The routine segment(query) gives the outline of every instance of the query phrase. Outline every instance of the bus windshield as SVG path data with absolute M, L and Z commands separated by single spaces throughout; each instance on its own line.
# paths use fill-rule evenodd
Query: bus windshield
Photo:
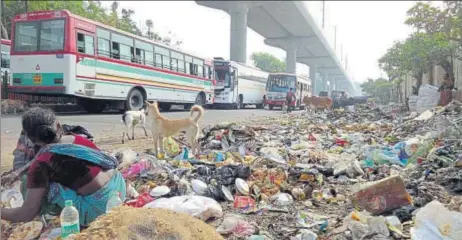
M 230 73 L 228 69 L 215 69 L 215 78 L 217 81 L 217 85 L 222 83 L 225 88 L 230 87 Z
M 21 22 L 16 22 L 15 25 L 14 51 L 21 52 L 51 51 L 60 51 L 64 50 L 65 24 L 65 19 L 54 19 L 50 20 L 35 21 Z
M 288 92 L 290 88 L 295 89 L 296 82 L 296 78 L 295 76 L 283 75 L 270 75 L 268 79 L 266 90 L 272 92 Z

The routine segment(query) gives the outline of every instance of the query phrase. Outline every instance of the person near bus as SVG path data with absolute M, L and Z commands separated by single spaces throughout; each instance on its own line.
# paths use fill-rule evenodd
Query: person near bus
M 293 106 L 292 107 L 292 103 L 296 98 L 294 92 L 293 93 L 292 88 L 290 88 L 286 95 L 287 104 L 288 106 L 287 111 L 290 112 L 291 112 L 291 110 Z
M 22 125 L 25 135 L 33 143 L 41 148 L 32 161 L 28 162 L 25 166 L 2 178 L 2 184 L 9 184 L 17 180 L 21 180 L 21 192 L 25 201 L 20 208 L 1 208 L 1 219 L 13 222 L 29 222 L 38 215 L 47 213 L 51 215 L 58 215 L 65 206 L 65 200 L 72 200 L 79 213 L 81 226 L 87 226 L 99 216 L 105 213 L 107 203 L 113 192 L 119 192 L 122 200 L 126 199 L 126 185 L 121 173 L 117 171 L 117 160 L 101 151 L 91 140 L 79 135 L 64 135 L 62 127 L 51 110 L 40 108 L 31 108 L 22 115 Z

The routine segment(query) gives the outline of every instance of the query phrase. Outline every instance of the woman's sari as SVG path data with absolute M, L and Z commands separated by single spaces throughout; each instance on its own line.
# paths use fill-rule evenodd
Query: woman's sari
M 79 212 L 80 221 L 80 225 L 86 226 L 98 217 L 106 212 L 106 204 L 110 197 L 112 192 L 120 192 L 122 201 L 125 199 L 126 191 L 126 185 L 121 173 L 115 170 L 111 180 L 104 186 L 94 193 L 86 196 L 79 195 L 73 190 L 54 182 L 50 184 L 46 198 L 42 205 L 41 214 L 47 213 L 53 215 L 57 215 L 64 208 L 66 200 L 72 200 L 73 204 Z M 118 163 L 116 159 L 98 150 L 77 144 L 49 144 L 41 149 L 37 156 L 44 153 L 51 153 L 70 157 L 98 165 L 104 170 L 116 169 Z M 21 191 L 25 197 L 25 182 L 23 182 Z M 27 180 L 24 177 L 23 181 Z

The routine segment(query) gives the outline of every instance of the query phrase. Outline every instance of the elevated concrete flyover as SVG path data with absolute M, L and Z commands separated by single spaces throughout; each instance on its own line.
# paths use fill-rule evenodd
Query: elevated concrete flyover
M 195 1 L 199 5 L 225 11 L 231 16 L 230 53 L 230 59 L 236 61 L 245 63 L 247 58 L 247 49 L 246 45 L 247 33 L 247 26 L 263 36 L 267 45 L 280 48 L 286 50 L 287 72 L 292 73 L 296 73 L 296 62 L 307 64 L 310 68 L 310 77 L 313 81 L 315 95 L 319 89 L 328 90 L 338 89 L 341 85 L 343 90 L 347 90 L 350 94 L 354 92 L 355 87 L 344 68 L 321 31 L 321 30 L 316 24 L 302 1 Z M 317 72 L 323 77 L 317 81 Z M 322 86 L 317 86 L 316 82 L 320 82 Z M 327 89 L 327 81 L 331 83 Z

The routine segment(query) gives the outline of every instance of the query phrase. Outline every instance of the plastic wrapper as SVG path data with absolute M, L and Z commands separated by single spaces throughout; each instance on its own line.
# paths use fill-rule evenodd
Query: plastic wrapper
M 460 212 L 451 211 L 444 207 L 444 205 L 437 201 L 432 201 L 424 207 L 417 212 L 415 219 L 415 223 L 413 228 L 411 228 L 411 239 L 414 240 L 440 239 L 445 240 L 458 240 L 462 239 L 462 213 Z
M 149 208 L 160 208 L 169 209 L 178 212 L 186 213 L 190 215 L 205 221 L 211 218 L 217 218 L 222 217 L 223 211 L 220 204 L 211 198 L 200 196 L 175 196 L 177 197 L 165 198 L 160 198 L 150 203 L 145 205 L 144 207 Z
M 220 226 L 216 229 L 218 233 L 226 235 L 232 235 L 235 237 L 241 238 L 247 236 L 252 235 L 255 231 L 256 230 L 254 226 L 250 224 L 243 218 L 239 216 L 235 215 L 226 215 L 223 221 Z

